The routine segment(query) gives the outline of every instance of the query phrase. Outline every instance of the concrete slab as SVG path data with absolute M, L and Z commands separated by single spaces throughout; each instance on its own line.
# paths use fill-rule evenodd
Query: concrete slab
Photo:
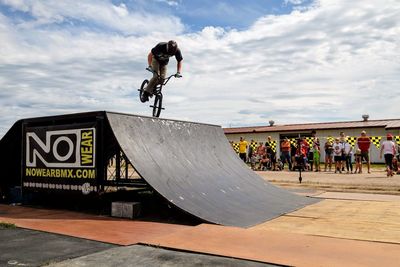
M 70 237 L 18 228 L 12 229 L 0 229 L 0 266 L 41 266 L 50 263 L 64 260 L 109 249 L 115 247 L 114 245 Z
M 139 267 L 158 266 L 168 267 L 185 266 L 204 266 L 223 267 L 227 266 L 236 267 L 272 267 L 276 265 L 262 263 L 215 256 L 181 252 L 139 245 L 115 248 L 105 251 L 49 265 L 49 267 L 70 267 L 93 266 L 100 267 L 117 266 L 121 267 L 126 266 L 135 266 Z

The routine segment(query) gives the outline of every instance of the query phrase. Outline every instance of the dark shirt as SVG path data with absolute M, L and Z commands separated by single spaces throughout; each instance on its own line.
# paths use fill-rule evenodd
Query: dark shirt
M 290 151 L 292 156 L 294 156 L 296 153 L 297 149 L 296 145 L 295 145 L 291 143 Z
M 265 144 L 266 151 L 268 154 L 272 154 L 273 153 L 272 146 L 272 141 L 271 143 L 267 141 Z
M 329 142 L 325 143 L 325 146 L 324 146 L 326 154 L 332 154 L 333 152 L 333 147 L 332 143 L 327 143 Z
M 161 65 L 167 65 L 169 61 L 169 57 L 175 56 L 176 60 L 179 62 L 183 60 L 182 53 L 181 55 L 181 50 L 178 48 L 175 54 L 168 54 L 167 51 L 167 42 L 161 42 L 155 46 L 151 51 L 155 58 L 159 63 Z

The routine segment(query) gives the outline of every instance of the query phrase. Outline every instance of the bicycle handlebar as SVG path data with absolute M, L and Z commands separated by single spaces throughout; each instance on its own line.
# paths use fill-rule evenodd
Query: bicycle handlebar
M 160 78 L 160 76 L 156 71 L 155 72 L 152 68 L 148 67 L 145 69 L 152 73 L 156 75 L 157 75 L 158 78 Z M 173 74 L 171 75 L 168 77 L 163 79 L 165 80 L 168 80 L 172 77 L 178 78 L 176 75 L 177 74 Z M 181 77 L 183 76 L 178 77 L 180 78 Z

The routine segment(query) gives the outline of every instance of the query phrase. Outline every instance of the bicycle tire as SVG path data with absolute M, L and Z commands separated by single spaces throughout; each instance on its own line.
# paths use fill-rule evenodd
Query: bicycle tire
M 145 79 L 142 83 L 140 88 L 139 91 L 139 97 L 141 102 L 143 103 L 146 101 L 143 101 L 143 97 L 144 89 L 149 82 L 149 80 Z
M 153 117 L 159 117 L 161 113 L 162 107 L 162 100 L 163 96 L 160 92 L 159 94 L 156 94 L 155 96 L 153 108 Z

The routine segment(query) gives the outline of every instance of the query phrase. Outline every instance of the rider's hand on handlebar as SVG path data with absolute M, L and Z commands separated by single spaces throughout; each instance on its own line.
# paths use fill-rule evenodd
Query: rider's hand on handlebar
M 183 76 L 179 73 L 181 72 L 177 72 L 175 75 L 175 78 L 180 78 Z

